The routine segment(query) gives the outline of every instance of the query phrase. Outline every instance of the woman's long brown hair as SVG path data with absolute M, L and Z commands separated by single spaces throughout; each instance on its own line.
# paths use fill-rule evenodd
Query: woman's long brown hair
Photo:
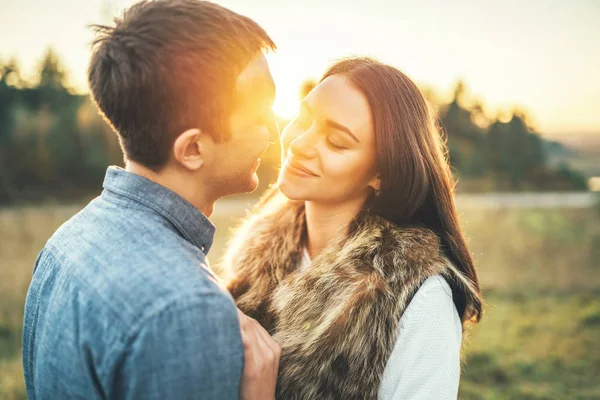
M 450 170 L 445 143 L 424 97 L 420 90 L 405 74 L 393 67 L 369 58 L 350 58 L 338 62 L 329 68 L 322 79 L 339 74 L 344 76 L 365 95 L 371 109 L 376 144 L 378 168 L 381 180 L 381 196 L 372 195 L 367 204 L 368 211 L 385 218 L 401 226 L 425 226 L 438 234 L 445 254 L 463 276 L 451 283 L 455 304 L 462 321 L 479 321 L 482 313 L 482 299 L 476 270 L 460 227 L 454 199 L 455 179 Z M 466 280 L 468 285 L 460 284 Z

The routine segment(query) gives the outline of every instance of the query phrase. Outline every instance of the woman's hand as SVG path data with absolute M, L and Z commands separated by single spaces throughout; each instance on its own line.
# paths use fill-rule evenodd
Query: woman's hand
M 247 316 L 238 309 L 238 314 L 240 322 L 242 341 L 244 346 L 245 358 L 244 368 L 242 377 L 240 398 L 243 400 L 258 400 L 275 399 L 275 391 L 279 367 L 281 348 L 279 344 L 275 342 L 264 328 L 254 319 Z

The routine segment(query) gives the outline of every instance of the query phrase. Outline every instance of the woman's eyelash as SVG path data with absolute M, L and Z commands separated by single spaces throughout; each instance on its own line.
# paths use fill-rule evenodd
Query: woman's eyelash
M 295 123 L 300 126 L 304 127 L 308 126 L 311 122 L 304 116 L 299 115 L 295 120 Z M 346 147 L 338 145 L 334 143 L 326 136 L 325 140 L 328 146 L 336 150 L 343 150 L 347 149 Z
M 327 144 L 331 147 L 335 149 L 341 150 L 346 149 L 345 147 L 337 145 L 332 142 L 328 139 L 326 139 Z

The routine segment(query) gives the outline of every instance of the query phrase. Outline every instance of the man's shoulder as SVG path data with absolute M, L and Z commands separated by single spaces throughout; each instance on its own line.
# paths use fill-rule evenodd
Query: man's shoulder
M 113 238 L 131 234 L 135 231 L 142 232 L 145 228 L 162 226 L 160 217 L 147 208 L 138 206 L 134 203 L 114 203 L 98 196 L 59 227 L 49 240 L 51 244 L 58 247 L 79 246 L 81 239 L 98 241 L 99 243 L 108 242 Z
M 116 254 L 85 259 L 85 250 L 73 257 L 61 249 L 49 245 L 43 251 L 39 261 L 50 265 L 38 265 L 38 272 L 46 277 L 50 277 L 58 283 L 56 290 L 65 290 L 82 295 L 93 309 L 103 308 L 103 315 L 107 313 L 120 320 L 126 325 L 131 325 L 151 313 L 160 312 L 161 308 L 170 308 L 176 303 L 180 307 L 202 307 L 203 303 L 211 304 L 220 300 L 235 307 L 231 297 L 217 278 L 200 259 L 174 254 L 172 258 L 163 252 L 157 254 L 151 251 L 136 257 L 136 253 L 130 253 L 130 257 Z M 53 270 L 49 275 L 41 271 L 49 268 Z
M 228 294 L 216 277 L 207 267 L 202 251 L 185 240 L 165 221 L 143 210 L 126 210 L 122 212 L 108 209 L 111 205 L 91 203 L 57 231 L 47 244 L 42 253 L 41 263 L 44 263 L 43 253 L 50 253 L 57 278 L 68 283 L 72 287 L 81 292 L 98 306 L 102 305 L 113 310 L 127 324 L 139 319 L 149 312 L 162 306 L 168 307 L 171 302 L 183 303 L 188 302 L 201 306 L 204 299 L 220 299 L 233 304 Z

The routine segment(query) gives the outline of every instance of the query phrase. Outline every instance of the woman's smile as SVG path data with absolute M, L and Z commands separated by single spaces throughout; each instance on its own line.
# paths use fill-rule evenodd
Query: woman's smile
M 310 169 L 306 167 L 294 160 L 290 157 L 288 157 L 285 162 L 284 167 L 286 171 L 297 176 L 304 177 L 318 177 L 318 175 L 310 170 Z

